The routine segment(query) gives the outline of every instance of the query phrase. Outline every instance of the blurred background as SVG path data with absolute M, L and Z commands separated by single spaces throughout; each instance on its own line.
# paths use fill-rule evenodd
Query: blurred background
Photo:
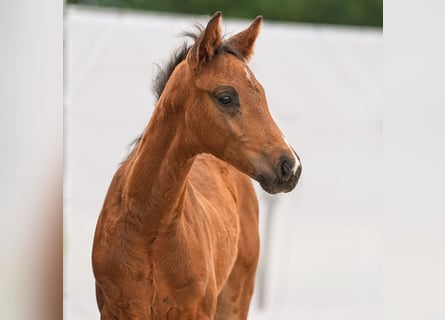
M 68 4 L 76 4 L 130 9 L 151 11 L 170 12 L 193 14 L 199 15 L 212 13 L 216 11 L 222 11 L 226 17 L 244 18 L 250 19 L 258 15 L 264 15 L 269 20 L 303 22 L 313 23 L 366 26 L 382 27 L 383 21 L 383 0 L 279 0 L 275 1 L 263 0 L 247 0 L 243 1 L 225 0 L 220 1 L 216 0 L 211 1 L 201 0 L 186 0 L 182 1 L 178 0 L 157 0 L 153 1 L 147 0 L 67 0 Z
M 94 230 L 106 191 L 116 169 L 127 154 L 130 142 L 141 133 L 149 120 L 155 101 L 150 89 L 156 70 L 155 65 L 167 62 L 171 52 L 184 41 L 177 35 L 191 28 L 195 20 L 205 24 L 208 16 L 220 9 L 223 13 L 223 30 L 231 34 L 244 30 L 257 15 L 264 15 L 264 23 L 250 67 L 265 88 L 272 115 L 302 160 L 303 170 L 301 182 L 292 193 L 273 196 L 267 194 L 254 182 L 260 203 L 261 259 L 249 319 L 366 319 L 381 319 L 383 288 L 381 231 L 379 222 L 382 203 L 382 104 L 383 75 L 382 52 L 382 1 L 323 0 L 265 1 L 105 1 L 69 1 L 65 7 L 64 32 L 64 150 L 65 154 L 64 193 L 64 313 L 65 319 L 98 319 L 90 257 Z

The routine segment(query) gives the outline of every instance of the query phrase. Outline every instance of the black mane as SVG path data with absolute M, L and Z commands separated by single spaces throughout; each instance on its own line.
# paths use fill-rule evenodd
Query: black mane
M 190 47 L 186 42 L 173 53 L 171 58 L 169 62 L 162 68 L 157 65 L 158 69 L 154 80 L 152 86 L 152 90 L 154 94 L 157 102 L 160 97 L 166 85 L 166 84 L 177 65 L 183 61 L 186 57 L 189 51 L 191 46 Z
M 195 32 L 183 32 L 180 36 L 185 36 L 190 38 L 194 40 L 193 44 L 189 44 L 185 41 L 180 47 L 175 50 L 171 56 L 170 60 L 161 68 L 158 64 L 154 64 L 158 67 L 157 73 L 153 81 L 152 87 L 152 91 L 156 99 L 156 103 L 158 101 L 169 79 L 177 65 L 179 65 L 186 57 L 188 53 L 193 46 L 199 36 L 204 29 L 204 26 L 196 22 L 195 27 Z M 126 158 L 122 163 L 128 160 L 133 153 L 142 138 L 142 134 L 140 134 L 128 145 L 129 154 Z
M 176 49 L 173 53 L 169 62 L 162 68 L 157 64 L 158 70 L 156 75 L 152 86 L 152 90 L 156 98 L 156 102 L 159 99 L 166 85 L 166 84 L 177 65 L 181 63 L 186 57 L 188 53 L 193 46 L 199 36 L 204 29 L 203 25 L 196 23 L 195 26 L 195 32 L 192 31 L 188 32 L 184 32 L 180 35 L 193 39 L 195 41 L 191 45 L 186 42 L 184 42 L 182 46 Z

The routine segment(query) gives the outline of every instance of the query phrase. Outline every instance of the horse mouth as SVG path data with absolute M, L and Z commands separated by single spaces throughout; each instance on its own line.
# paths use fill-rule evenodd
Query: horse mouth
M 277 179 L 270 179 L 263 175 L 258 175 L 256 179 L 264 190 L 270 194 L 285 193 L 292 191 L 296 186 L 298 182 L 299 178 L 299 175 L 292 175 L 290 179 L 287 181 L 280 181 Z

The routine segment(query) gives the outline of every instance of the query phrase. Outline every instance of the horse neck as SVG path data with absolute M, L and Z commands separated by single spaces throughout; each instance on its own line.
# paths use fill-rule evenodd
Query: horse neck
M 195 154 L 190 146 L 186 145 L 184 118 L 180 111 L 161 98 L 145 131 L 137 147 L 128 161 L 128 176 L 124 189 L 124 201 L 129 217 L 146 231 L 151 228 L 156 228 L 160 225 L 170 225 L 180 218 L 184 201 L 184 197 L 187 177 Z

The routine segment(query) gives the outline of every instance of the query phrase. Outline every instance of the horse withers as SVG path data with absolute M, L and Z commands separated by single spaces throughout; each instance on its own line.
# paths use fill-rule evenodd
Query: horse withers
M 218 11 L 197 34 L 187 34 L 194 38 L 194 42 L 179 49 L 166 69 L 160 72 L 155 84 L 158 101 L 150 121 L 127 160 L 122 163 L 113 177 L 97 223 L 92 255 L 97 301 L 102 319 L 246 319 L 254 287 L 254 280 L 259 254 L 258 203 L 250 178 L 258 181 L 264 190 L 270 193 L 289 192 L 296 186 L 302 169 L 299 158 L 271 117 L 263 88 L 247 65 L 260 29 L 262 18 L 258 16 L 247 29 L 227 39 L 223 39 L 220 27 L 222 14 Z

